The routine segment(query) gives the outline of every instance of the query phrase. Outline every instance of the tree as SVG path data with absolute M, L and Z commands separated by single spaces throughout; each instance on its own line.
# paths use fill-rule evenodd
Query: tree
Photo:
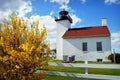
M 48 65 L 48 55 L 50 52 L 50 47 L 49 41 L 45 38 L 47 38 L 46 28 L 43 26 L 40 30 L 38 27 L 39 22 L 38 21 L 34 21 L 33 23 L 28 22 L 28 20 L 24 20 L 23 18 L 19 17 L 13 12 L 9 17 L 9 20 L 7 21 L 3 21 L 0 25 L 0 80 L 40 80 L 44 78 L 46 73 L 45 72 L 44 70 L 47 69 Z M 36 73 L 36 69 L 39 68 L 41 69 L 39 73 Z

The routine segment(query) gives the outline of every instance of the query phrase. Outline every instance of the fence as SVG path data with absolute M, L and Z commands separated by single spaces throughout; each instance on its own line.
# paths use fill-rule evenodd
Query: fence
M 120 80 L 120 76 L 105 75 L 98 75 L 92 74 L 88 74 L 89 68 L 99 68 L 114 69 L 120 69 L 120 65 L 118 64 L 88 64 L 87 60 L 86 62 L 85 60 L 85 64 L 81 64 L 71 63 L 54 63 L 56 62 L 52 63 L 50 63 L 48 64 L 54 66 L 58 66 L 73 67 L 80 67 L 85 68 L 85 74 L 73 73 L 63 72 L 59 72 L 49 71 L 48 74 L 52 75 L 67 76 L 76 77 L 87 78 L 85 79 L 89 78 L 100 79 L 115 80 Z

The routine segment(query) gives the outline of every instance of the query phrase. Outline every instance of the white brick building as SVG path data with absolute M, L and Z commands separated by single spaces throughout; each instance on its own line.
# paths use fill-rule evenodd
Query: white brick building
M 104 17 L 102 20 L 102 26 L 95 26 L 80 28 L 71 28 L 71 26 L 72 20 L 68 14 L 68 12 L 64 10 L 59 13 L 60 17 L 55 19 L 56 23 L 57 31 L 57 59 L 62 60 L 64 59 L 65 61 L 69 60 L 82 61 L 86 60 L 91 61 L 108 61 L 107 57 L 111 54 L 111 44 L 110 33 L 108 27 L 106 25 L 106 20 Z

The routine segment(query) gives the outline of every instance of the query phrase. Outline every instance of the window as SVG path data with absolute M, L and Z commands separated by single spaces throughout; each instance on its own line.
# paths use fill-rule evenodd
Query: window
M 100 59 L 97 59 L 97 62 L 102 62 L 104 60 Z
M 97 51 L 102 51 L 102 42 L 97 42 Z
M 83 51 L 87 51 L 87 42 L 83 42 L 82 45 L 82 49 Z

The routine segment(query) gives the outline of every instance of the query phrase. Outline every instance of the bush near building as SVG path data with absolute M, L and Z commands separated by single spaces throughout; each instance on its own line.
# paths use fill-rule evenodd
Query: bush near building
M 116 53 L 115 56 L 115 62 L 114 59 L 114 54 L 110 54 L 108 57 L 109 61 L 110 59 L 112 63 L 113 62 L 120 63 L 120 54 Z

